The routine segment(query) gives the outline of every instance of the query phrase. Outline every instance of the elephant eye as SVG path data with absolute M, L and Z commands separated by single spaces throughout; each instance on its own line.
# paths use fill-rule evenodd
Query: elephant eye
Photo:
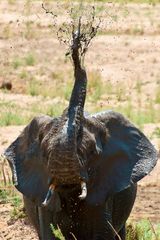
M 90 155 L 92 155 L 96 154 L 95 148 L 94 150 L 93 148 L 90 152 Z
M 90 149 L 89 154 L 89 156 L 97 155 L 96 146 L 92 146 Z

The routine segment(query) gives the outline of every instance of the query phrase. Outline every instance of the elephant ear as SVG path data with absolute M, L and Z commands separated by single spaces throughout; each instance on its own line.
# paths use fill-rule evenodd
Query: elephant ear
M 48 177 L 47 170 L 40 143 L 40 139 L 42 134 L 43 133 L 47 134 L 53 124 L 54 121 L 55 120 L 47 116 L 41 116 L 33 119 L 30 124 L 26 126 L 26 127 L 20 135 L 7 149 L 4 154 L 9 162 L 12 171 L 13 181 L 14 184 L 18 190 L 31 200 L 41 203 L 44 199 L 48 190 Z
M 158 156 L 157 157 L 157 152 L 154 147 L 142 132 L 138 129 L 120 114 L 112 111 L 108 111 L 97 114 L 91 116 L 93 121 L 94 118 L 104 124 L 109 133 L 106 142 L 102 142 L 102 153 L 99 160 L 93 168 L 93 181 L 92 186 L 88 195 L 88 201 L 94 204 L 99 204 L 105 201 L 110 195 L 123 190 L 130 186 L 133 183 L 135 183 L 151 172 L 151 171 L 156 164 Z

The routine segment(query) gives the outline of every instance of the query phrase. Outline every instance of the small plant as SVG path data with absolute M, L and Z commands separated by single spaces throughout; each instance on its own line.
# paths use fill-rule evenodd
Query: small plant
M 154 136 L 155 136 L 159 138 L 160 138 L 160 127 L 158 127 L 154 130 L 153 135 Z
M 23 79 L 27 79 L 28 77 L 28 72 L 27 72 L 24 70 L 22 70 L 22 71 L 19 75 L 20 78 Z
M 10 215 L 10 219 L 11 217 L 10 221 L 16 221 L 18 219 L 25 218 L 26 215 L 25 214 L 22 208 L 17 208 L 15 207 L 11 210 Z
M 0 189 L 0 203 L 6 203 L 7 202 L 8 194 L 6 190 L 4 189 Z
M 15 195 L 13 198 L 12 202 L 12 206 L 17 207 L 15 208 L 19 208 L 22 204 L 22 199 L 19 195 Z
M 18 69 L 22 64 L 22 60 L 20 58 L 16 57 L 15 57 L 14 61 L 13 59 L 12 65 L 14 69 Z
M 31 66 L 35 65 L 35 56 L 34 58 L 33 54 L 29 53 L 25 58 L 25 63 L 27 66 Z
M 19 195 L 15 195 L 11 201 L 11 206 L 12 204 L 13 208 L 10 212 L 10 215 L 11 219 L 9 220 L 13 221 L 14 219 L 14 221 L 18 219 L 23 218 L 25 217 L 25 213 L 22 206 L 22 199 Z
M 139 78 L 136 83 L 135 90 L 136 88 L 137 94 L 141 94 L 142 92 L 142 82 Z
M 53 233 L 56 238 L 56 239 L 61 240 L 65 240 L 65 239 L 59 228 L 55 228 L 52 223 L 50 226 Z
M 160 104 L 160 85 L 159 85 L 156 90 L 156 92 L 155 103 Z
M 29 81 L 28 86 L 28 94 L 32 95 L 30 96 L 35 96 L 39 95 L 39 86 L 38 82 L 35 78 L 31 78 Z

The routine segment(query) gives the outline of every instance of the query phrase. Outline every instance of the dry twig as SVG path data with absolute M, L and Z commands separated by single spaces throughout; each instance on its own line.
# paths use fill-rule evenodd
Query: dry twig
M 123 240 L 121 238 L 113 226 L 108 220 L 107 222 L 112 230 L 116 235 L 119 239 L 119 240 Z

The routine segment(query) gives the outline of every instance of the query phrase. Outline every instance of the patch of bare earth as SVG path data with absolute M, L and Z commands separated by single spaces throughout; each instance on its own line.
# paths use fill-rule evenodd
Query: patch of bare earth
M 13 239 L 22 240 L 34 240 L 38 239 L 36 234 L 34 230 L 29 224 L 27 219 L 19 219 L 15 221 L 11 221 L 10 214 L 13 208 L 10 204 L 0 204 L 0 216 L 1 214 L 0 221 L 0 239 L 3 240 L 9 240 Z

